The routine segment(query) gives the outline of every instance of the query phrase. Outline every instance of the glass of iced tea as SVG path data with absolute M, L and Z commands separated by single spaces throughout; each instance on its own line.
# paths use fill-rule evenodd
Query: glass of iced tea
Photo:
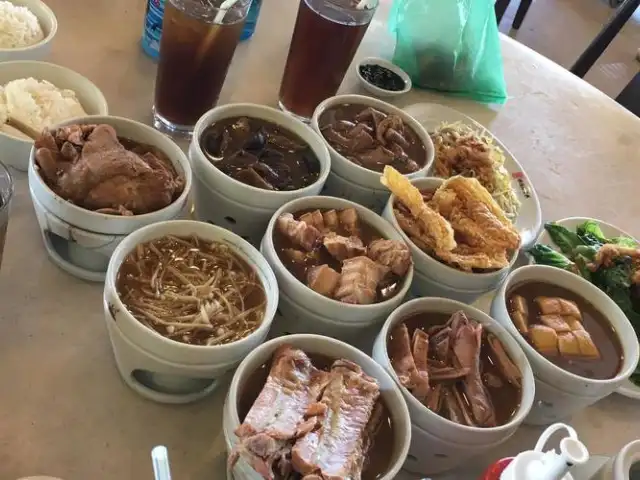
M 190 136 L 197 121 L 206 111 L 216 104 L 230 64 L 240 37 L 251 0 L 166 0 L 155 90 L 155 99 L 153 111 L 155 128 L 172 135 Z
M 300 0 L 299 9 L 280 90 L 279 105 L 281 109 L 308 121 L 311 117 L 317 105 L 327 98 L 335 95 L 368 27 L 378 5 L 378 0 Z
M 7 168 L 0 162 L 0 264 L 1 266 L 9 218 L 9 213 L 14 190 L 14 185 L 12 177 Z

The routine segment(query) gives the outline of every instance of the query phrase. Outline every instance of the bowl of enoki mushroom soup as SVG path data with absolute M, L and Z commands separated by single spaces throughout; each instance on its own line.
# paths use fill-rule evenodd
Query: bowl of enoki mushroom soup
M 131 234 L 119 245 L 111 259 L 105 283 L 104 298 L 105 315 L 117 365 L 126 382 L 140 393 L 155 400 L 175 403 L 193 399 L 213 389 L 217 378 L 235 367 L 247 354 L 264 341 L 270 327 L 278 302 L 278 289 L 274 273 L 260 253 L 246 241 L 231 232 L 203 222 L 187 221 L 166 221 L 145 227 Z

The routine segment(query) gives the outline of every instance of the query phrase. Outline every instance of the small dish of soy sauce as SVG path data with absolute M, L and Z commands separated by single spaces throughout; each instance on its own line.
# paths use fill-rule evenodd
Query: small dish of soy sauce
M 411 80 L 407 73 L 400 68 L 389 61 L 382 58 L 370 57 L 362 60 L 356 66 L 356 71 L 358 78 L 366 90 L 376 96 L 381 97 L 389 97 L 402 95 L 411 89 Z

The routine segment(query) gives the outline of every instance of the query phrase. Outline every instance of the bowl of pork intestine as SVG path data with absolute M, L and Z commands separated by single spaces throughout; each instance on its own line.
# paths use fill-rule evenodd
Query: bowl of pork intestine
M 295 291 L 309 297 L 307 309 L 320 308 L 319 313 L 326 314 L 327 301 L 338 307 L 366 306 L 371 307 L 401 300 L 408 290 L 413 274 L 413 263 L 408 246 L 390 224 L 371 211 L 352 202 L 332 197 L 308 197 L 285 204 L 274 216 L 267 230 L 261 249 L 272 265 L 276 263 L 280 268 L 274 267 L 283 292 Z
M 478 310 L 451 300 L 430 298 L 412 300 L 394 312 L 383 328 L 374 348 L 374 358 L 386 365 L 404 389 L 413 421 L 426 428 L 425 419 L 429 425 L 449 429 L 443 422 L 468 432 L 468 428 L 495 431 L 509 429 L 522 422 L 532 405 L 534 390 L 532 370 L 524 354 L 517 344 L 497 322 Z
M 293 335 L 271 341 L 259 347 L 240 365 L 233 379 L 224 412 L 226 445 L 230 451 L 229 468 L 243 478 L 297 479 L 311 475 L 315 478 L 333 478 L 392 479 L 401 468 L 407 453 L 411 437 L 408 410 L 397 387 L 385 371 L 369 357 L 350 346 L 330 338 L 313 335 Z

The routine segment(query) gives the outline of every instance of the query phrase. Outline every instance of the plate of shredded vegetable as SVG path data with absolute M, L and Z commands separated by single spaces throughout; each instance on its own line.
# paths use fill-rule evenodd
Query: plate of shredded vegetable
M 434 144 L 435 156 L 429 175 L 444 178 L 460 175 L 476 178 L 489 192 L 518 230 L 522 239 L 522 245 L 526 247 L 533 244 L 540 230 L 542 222 L 539 199 L 526 173 L 517 161 L 500 141 L 488 129 L 469 117 L 451 108 L 438 104 L 420 103 L 404 108 L 406 112 L 417 120 L 429 133 Z
M 604 221 L 583 217 L 572 217 L 552 222 L 546 223 L 542 232 L 534 245 L 526 251 L 532 263 L 554 266 L 580 275 L 604 291 L 624 312 L 640 338 L 640 243 L 628 233 Z M 637 368 L 628 381 L 616 391 L 628 397 L 640 399 L 640 368 Z

